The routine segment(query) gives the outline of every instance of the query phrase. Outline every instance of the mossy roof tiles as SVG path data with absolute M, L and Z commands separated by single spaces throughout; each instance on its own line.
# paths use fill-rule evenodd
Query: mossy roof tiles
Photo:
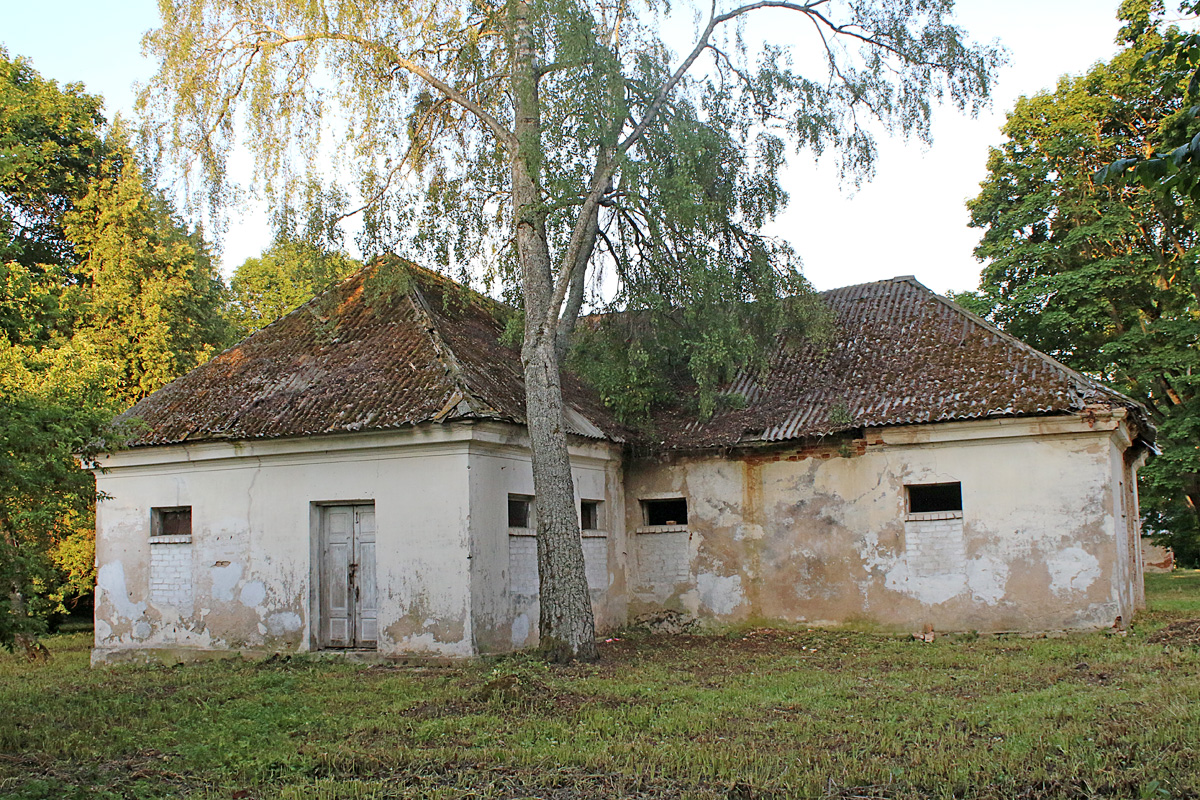
M 429 271 L 411 267 L 408 291 L 373 292 L 370 267 L 131 407 L 121 419 L 137 421 L 129 446 L 148 446 L 217 439 L 274 438 L 385 429 L 458 419 L 493 419 L 523 424 L 525 411 L 519 351 L 501 342 L 506 308 Z M 1070 413 L 1098 404 L 1125 406 L 1144 419 L 1134 402 L 1014 339 L 906 277 L 823 292 L 836 321 L 833 336 L 823 344 L 781 342 L 770 369 L 760 376 L 743 375 L 726 390 L 743 396 L 744 405 L 701 421 L 679 410 L 664 412 L 639 436 L 612 419 L 591 390 L 570 375 L 563 375 L 569 429 L 575 434 L 668 449 L 708 448 L 816 437 L 866 427 L 984 418 Z
M 821 296 L 835 318 L 834 331 L 827 343 L 781 342 L 771 365 L 762 376 L 741 375 L 726 391 L 741 395 L 745 404 L 704 421 L 675 414 L 662 415 L 654 444 L 672 448 L 713 447 L 817 437 L 857 428 L 1001 417 L 1028 416 L 1080 412 L 1092 404 L 1128 407 L 1149 432 L 1142 409 L 1133 401 L 1002 332 L 975 315 L 930 291 L 910 276 L 825 291 Z

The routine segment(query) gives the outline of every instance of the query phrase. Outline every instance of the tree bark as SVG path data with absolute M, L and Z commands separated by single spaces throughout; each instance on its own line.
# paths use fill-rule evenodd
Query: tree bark
M 587 585 L 566 434 L 557 346 L 559 315 L 553 304 L 553 277 L 540 184 L 541 135 L 537 69 L 529 24 L 529 7 L 525 0 L 513 4 L 513 90 L 517 151 L 512 161 L 512 191 L 517 250 L 521 268 L 526 319 L 522 353 L 526 398 L 526 419 L 531 445 L 535 498 L 540 603 L 539 647 L 551 662 L 596 659 L 594 620 Z
M 567 444 L 558 364 L 552 337 L 543 337 L 531 350 L 525 361 L 527 423 L 531 442 L 536 509 L 540 604 L 540 648 L 550 661 L 593 660 L 597 657 L 593 615 L 588 589 Z

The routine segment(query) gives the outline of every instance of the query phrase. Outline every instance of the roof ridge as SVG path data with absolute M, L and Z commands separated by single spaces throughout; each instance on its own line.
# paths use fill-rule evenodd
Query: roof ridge
M 462 402 L 467 402 L 468 414 L 491 416 L 500 416 L 490 404 L 483 402 L 472 388 L 456 355 L 441 330 L 419 281 L 414 281 L 408 293 L 407 298 L 421 322 L 437 355 L 446 368 L 454 390 L 447 398 L 445 404 L 435 417 L 435 421 L 443 421 L 460 408 Z
M 909 283 L 928 289 L 916 279 L 914 275 L 903 275 L 869 281 L 837 287 L 816 292 L 817 295 L 824 295 L 843 292 L 854 289 L 882 284 Z
M 514 313 L 518 310 L 510 305 L 498 299 L 473 288 L 468 284 L 436 270 L 428 268 L 410 260 L 392 254 L 379 257 L 373 260 L 369 267 L 376 268 L 379 261 L 388 258 L 395 258 L 415 279 L 418 284 L 422 276 L 442 285 L 438 287 L 446 291 L 466 292 L 470 301 L 477 301 L 491 311 L 499 311 Z M 469 280 L 469 276 L 463 276 Z

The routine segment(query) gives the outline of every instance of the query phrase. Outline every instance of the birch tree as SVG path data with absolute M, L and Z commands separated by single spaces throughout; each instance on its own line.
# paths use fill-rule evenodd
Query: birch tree
M 761 317 L 803 286 L 793 248 L 760 232 L 788 200 L 778 180 L 790 146 L 833 155 L 852 180 L 869 174 L 875 153 L 873 130 L 929 138 L 931 110 L 941 100 L 973 112 L 986 100 L 999 50 L 970 44 L 951 20 L 953 0 L 758 0 L 744 4 L 722 0 L 688 10 L 651 0 L 420 0 L 391 4 L 349 0 L 159 0 L 163 25 L 146 42 L 161 66 L 145 98 L 162 143 L 184 171 L 203 180 L 206 202 L 217 207 L 230 197 L 229 154 L 241 142 L 252 148 L 259 184 L 276 206 L 316 175 L 346 179 L 362 206 L 364 255 L 393 249 L 461 271 L 479 266 L 507 278 L 524 311 L 522 357 L 536 497 L 542 650 L 553 660 L 595 658 L 594 634 L 573 495 L 559 371 L 590 284 L 604 273 L 619 298 L 665 306 L 712 306 L 731 320 L 756 317 L 761 324 L 724 324 L 698 333 L 688 363 L 694 373 L 726 372 L 771 334 Z M 748 45 L 746 22 L 754 17 L 777 39 Z M 688 44 L 677 55 L 667 43 L 689 29 Z M 693 27 L 673 23 L 692 11 Z

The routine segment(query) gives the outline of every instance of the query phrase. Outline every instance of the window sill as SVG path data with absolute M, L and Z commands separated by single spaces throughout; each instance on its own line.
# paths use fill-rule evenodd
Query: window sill
M 665 533 L 686 532 L 690 531 L 688 525 L 659 525 L 657 526 L 641 526 L 636 529 L 636 534 L 650 534 Z
M 536 537 L 536 529 L 530 528 L 524 528 L 508 527 L 508 535 L 512 537 Z
M 932 512 L 910 513 L 906 515 L 906 521 L 930 521 L 963 519 L 963 511 L 945 511 L 943 512 Z
M 189 544 L 193 541 L 191 535 L 159 535 L 149 537 L 149 544 Z
M 582 538 L 607 538 L 608 532 L 604 530 L 596 529 L 585 529 L 581 531 Z

